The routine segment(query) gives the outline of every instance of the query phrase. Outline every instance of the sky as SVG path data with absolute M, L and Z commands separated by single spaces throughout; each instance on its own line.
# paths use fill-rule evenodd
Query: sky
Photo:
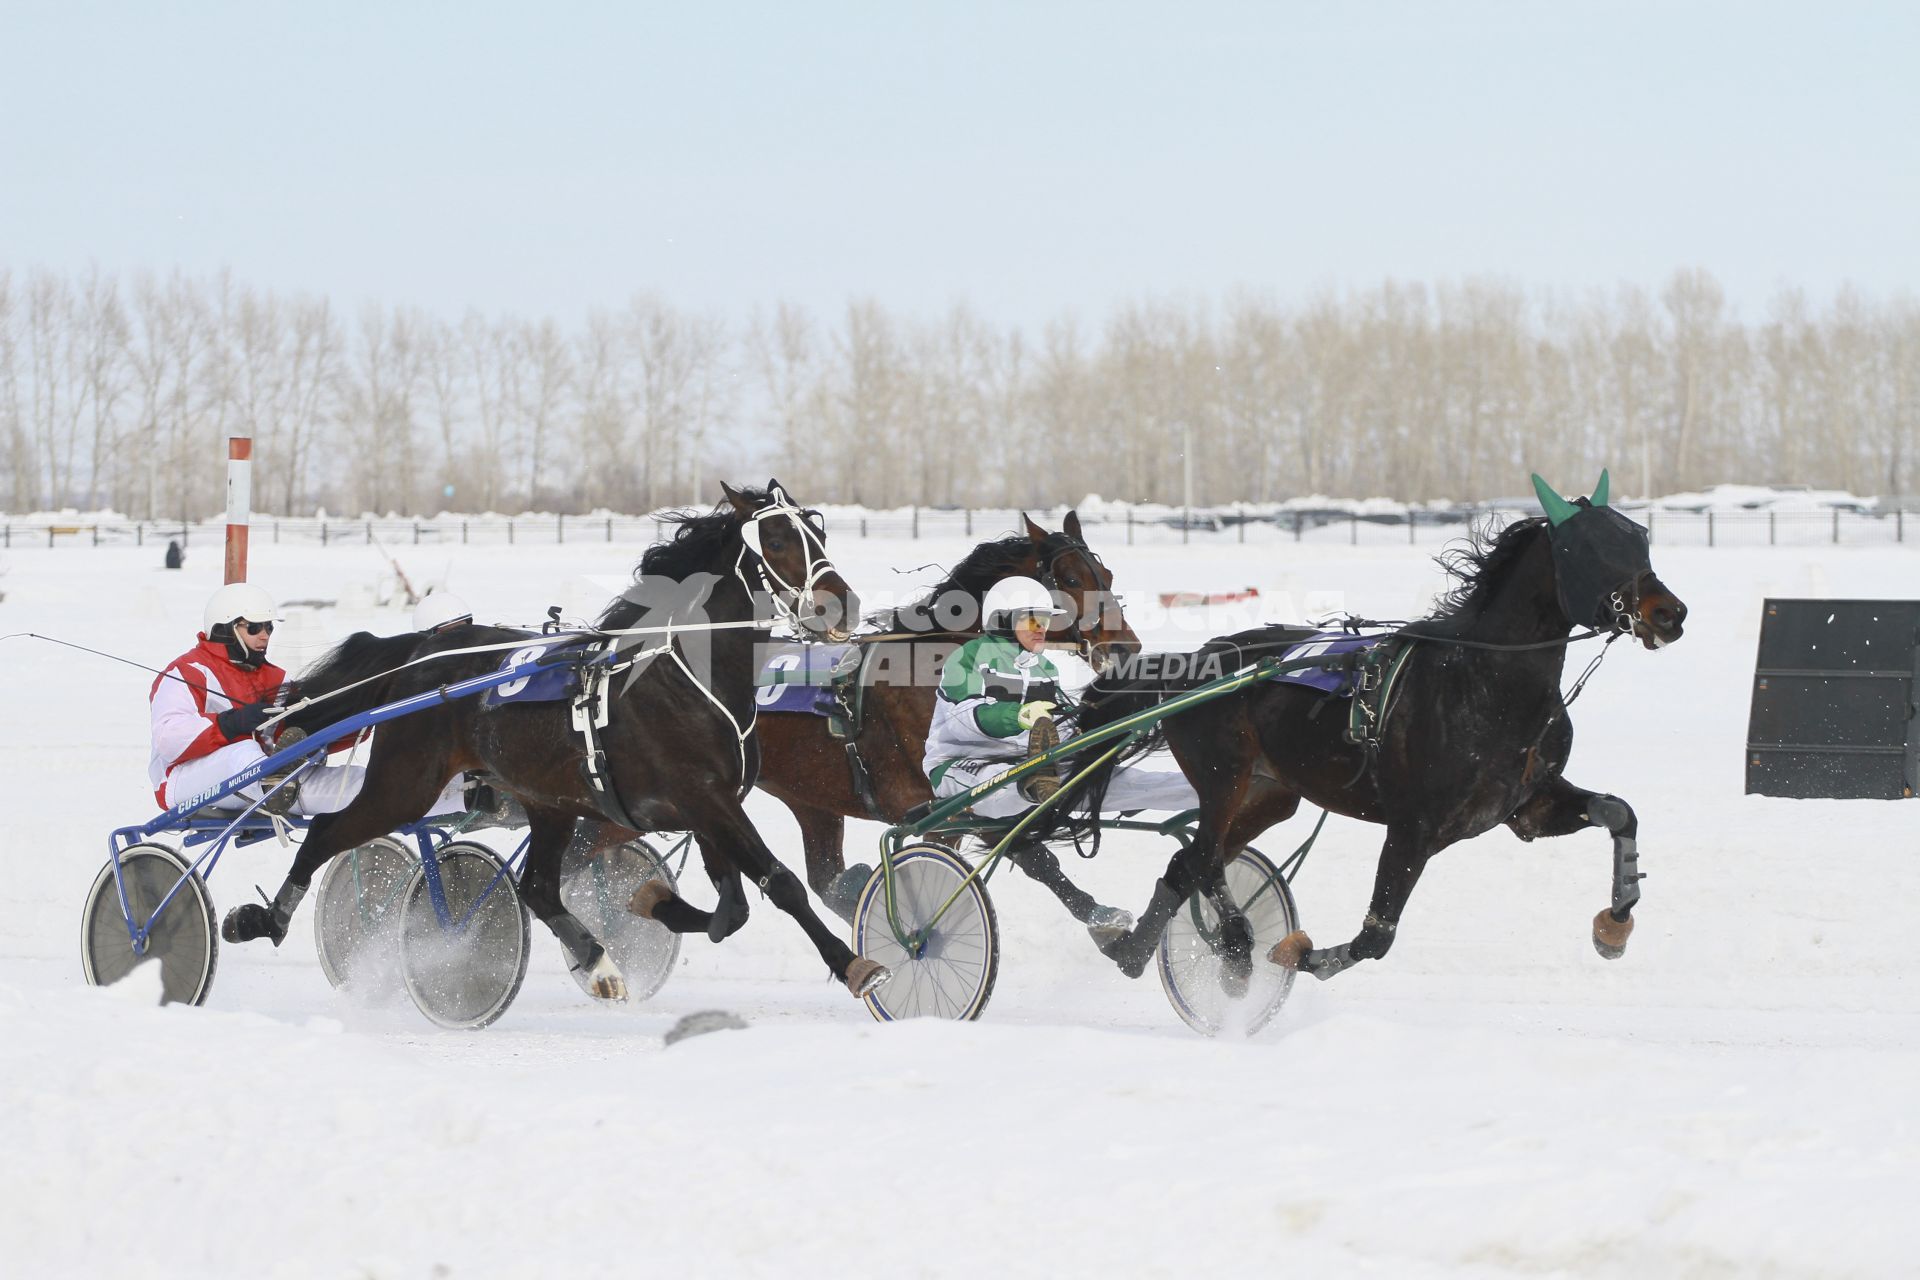
M 1491 277 L 1558 292 L 1662 282 L 1679 267 L 1706 267 L 1750 320 L 1783 283 L 1826 297 L 1845 280 L 1878 298 L 1920 289 L 1920 5 L 1738 3 L 744 3 L 569 5 L 0 3 L 0 270 L 231 272 L 255 287 L 428 308 L 575 319 L 648 290 L 675 305 L 740 321 L 783 300 L 831 316 L 857 297 L 927 317 L 962 301 L 992 321 L 1034 329 L 1065 315 L 1092 322 L 1137 298 L 1221 299 L 1240 289 L 1287 302 L 1383 282 Z

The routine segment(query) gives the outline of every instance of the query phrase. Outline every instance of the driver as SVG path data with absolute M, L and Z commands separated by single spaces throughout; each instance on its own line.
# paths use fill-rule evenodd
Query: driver
M 298 728 L 287 728 L 270 747 L 255 736 L 276 709 L 274 700 L 285 680 L 285 671 L 265 657 L 274 627 L 275 604 L 267 592 L 251 583 L 231 583 L 214 592 L 203 609 L 203 628 L 194 647 L 169 663 L 150 689 L 151 748 L 149 774 L 156 799 L 163 809 L 214 788 L 275 750 L 291 745 L 306 735 Z M 277 816 L 292 812 L 312 816 L 345 808 L 365 780 L 363 767 L 315 765 L 276 790 L 285 773 L 270 774 L 217 803 L 216 808 L 233 813 L 266 796 L 261 810 Z M 456 776 L 435 802 L 432 815 L 456 813 L 463 809 L 461 777 Z M 457 603 L 449 596 L 441 605 Z
M 1045 654 L 1048 630 L 1066 615 L 1043 584 L 1033 578 L 1011 577 L 994 584 L 983 603 L 983 633 L 952 654 L 944 666 L 923 763 L 938 798 L 956 796 L 1000 775 L 1015 762 L 1046 752 L 1071 735 L 1071 729 L 1057 723 L 1054 714 L 1072 703 L 1060 686 L 1060 674 Z M 1136 761 L 1115 767 L 1105 798 L 1112 810 L 1184 810 L 1197 806 L 1197 797 L 1182 773 L 1145 769 Z M 984 818 L 1014 817 L 1054 794 L 1061 785 L 1055 772 L 1042 768 L 1017 784 L 982 795 L 970 808 Z
M 254 735 L 275 711 L 273 699 L 285 680 L 285 671 L 265 658 L 274 625 L 275 604 L 266 591 L 250 583 L 230 583 L 214 592 L 203 609 L 203 628 L 194 647 L 170 662 L 150 690 L 151 751 L 149 773 L 158 803 L 165 808 L 217 786 L 268 754 Z M 343 808 L 359 789 L 364 771 L 357 767 L 314 768 L 270 794 L 261 808 L 277 816 L 294 810 L 310 816 Z M 259 799 L 285 775 L 270 775 L 219 802 L 218 808 L 236 811 Z M 297 740 L 290 729 L 282 747 Z

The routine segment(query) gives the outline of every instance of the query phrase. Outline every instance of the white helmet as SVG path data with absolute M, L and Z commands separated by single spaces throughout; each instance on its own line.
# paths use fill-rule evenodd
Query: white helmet
M 473 611 L 461 598 L 447 591 L 431 589 L 415 606 L 412 615 L 412 628 L 417 631 L 435 631 L 449 626 L 472 621 Z
M 273 622 L 276 609 L 272 597 L 262 588 L 245 582 L 223 585 L 208 598 L 203 613 L 203 632 L 210 635 L 216 626 L 229 624 L 239 618 L 256 623 Z
M 1034 578 L 1017 576 L 1004 579 L 994 584 L 987 592 L 983 602 L 982 621 L 986 629 L 1010 628 L 1013 617 L 1023 615 L 1039 615 L 1050 619 L 1067 615 L 1068 611 L 1058 606 L 1051 591 Z

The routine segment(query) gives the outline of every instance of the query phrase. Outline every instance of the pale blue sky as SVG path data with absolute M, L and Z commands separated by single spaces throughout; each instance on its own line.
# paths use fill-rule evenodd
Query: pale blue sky
M 253 285 L 422 305 L 576 319 L 641 289 L 734 319 L 783 298 L 831 315 L 853 294 L 926 315 L 962 298 L 992 319 L 1031 326 L 1070 311 L 1096 324 L 1116 301 L 1148 295 L 1221 296 L 1241 285 L 1296 301 L 1319 288 L 1492 274 L 1530 286 L 1656 285 L 1678 266 L 1708 267 L 1750 320 L 1783 280 L 1824 296 L 1846 278 L 1877 297 L 1920 288 L 1920 6 L 1911 4 L 823 3 L 623 5 L 29 4 L 0 0 L 0 268 L 231 270 Z

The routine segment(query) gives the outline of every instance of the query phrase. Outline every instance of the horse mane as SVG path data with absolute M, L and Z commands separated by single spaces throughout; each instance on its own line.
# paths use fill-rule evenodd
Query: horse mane
M 656 517 L 666 523 L 678 526 L 672 536 L 650 546 L 642 555 L 634 574 L 635 583 L 648 576 L 683 580 L 699 572 L 717 570 L 717 562 L 732 542 L 737 541 L 741 517 L 730 502 L 721 502 L 708 512 L 674 511 Z M 611 630 L 630 626 L 638 620 L 643 606 L 623 595 L 610 603 L 597 621 L 599 628 Z M 742 497 L 757 505 L 770 499 L 768 491 L 747 487 L 735 491 Z
M 327 695 L 364 681 L 370 682 L 343 700 L 332 698 L 287 716 L 285 723 L 311 732 L 381 703 L 388 680 L 376 678 L 389 675 L 413 657 L 423 638 L 419 631 L 383 636 L 363 631 L 351 634 L 283 686 L 279 701 L 286 703 Z
M 881 610 L 869 616 L 868 621 L 883 631 L 932 631 L 945 629 L 933 618 L 933 605 L 950 592 L 959 592 L 976 601 L 983 599 L 987 590 L 1021 564 L 1033 550 L 1033 543 L 1026 534 L 1018 533 L 980 543 L 948 571 L 944 579 L 921 596 L 893 610 Z
M 1544 516 L 1515 520 L 1495 533 L 1486 525 L 1474 527 L 1463 542 L 1452 545 L 1435 559 L 1453 580 L 1453 585 L 1436 599 L 1433 611 L 1421 622 L 1447 624 L 1440 630 L 1451 631 L 1471 623 L 1482 613 L 1491 594 L 1503 583 L 1514 566 L 1535 540 L 1549 529 L 1549 521 Z

